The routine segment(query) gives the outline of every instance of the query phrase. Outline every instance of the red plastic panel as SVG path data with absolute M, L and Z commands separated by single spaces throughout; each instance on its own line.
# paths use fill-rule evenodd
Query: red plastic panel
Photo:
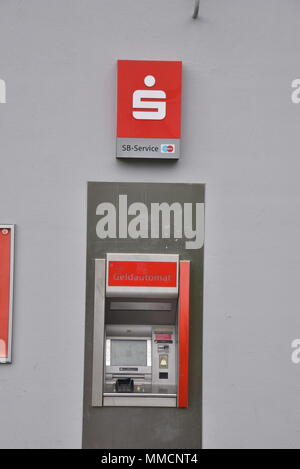
M 9 355 L 9 339 L 10 333 L 9 329 L 10 323 L 10 286 L 11 278 L 10 280 L 11 262 L 11 229 L 2 229 L 0 231 L 0 359 L 7 359 Z
M 188 389 L 189 367 L 189 324 L 190 302 L 190 261 L 180 261 L 180 280 L 179 303 L 179 371 L 178 394 L 178 407 L 188 407 Z

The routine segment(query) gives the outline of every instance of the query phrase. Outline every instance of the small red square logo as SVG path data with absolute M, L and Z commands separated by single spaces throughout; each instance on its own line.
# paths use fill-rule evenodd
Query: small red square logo
M 182 61 L 152 61 L 118 60 L 118 90 L 117 105 L 118 109 L 117 126 L 117 138 L 126 139 L 165 139 L 170 141 L 162 141 L 161 144 L 173 144 L 172 139 L 180 139 L 181 131 L 181 99 L 182 77 Z M 160 144 L 158 152 L 163 153 L 172 153 L 171 149 Z

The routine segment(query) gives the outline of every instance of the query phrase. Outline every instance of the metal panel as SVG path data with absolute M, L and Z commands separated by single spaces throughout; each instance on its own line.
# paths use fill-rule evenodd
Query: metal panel
M 124 407 L 176 407 L 176 397 L 165 397 L 161 398 L 155 397 L 144 397 L 146 396 L 138 397 L 127 396 L 122 397 L 104 396 L 104 406 L 115 407 L 113 406 Z
M 110 306 L 110 310 L 117 310 L 122 311 L 120 310 L 129 311 L 170 311 L 172 308 L 172 304 L 168 302 L 162 303 L 161 301 L 160 303 L 156 302 L 142 302 L 134 301 L 136 302 L 131 301 L 125 302 L 115 301 L 111 301 Z
M 153 448 L 160 449 L 193 448 L 197 449 L 201 447 L 202 390 L 202 304 L 203 282 L 203 246 L 189 248 L 190 239 L 185 234 L 191 227 L 194 231 L 198 226 L 198 232 L 202 229 L 203 219 L 193 215 L 191 225 L 187 225 L 188 220 L 182 219 L 182 238 L 175 238 L 173 228 L 173 217 L 171 215 L 170 238 L 163 238 L 161 232 L 158 238 L 151 238 L 150 222 L 151 204 L 167 203 L 170 207 L 175 202 L 181 204 L 183 213 L 184 204 L 200 204 L 204 202 L 204 186 L 196 184 L 164 184 L 107 182 L 101 183 L 93 182 L 88 185 L 88 231 L 87 254 L 87 297 L 84 400 L 83 419 L 83 448 Z M 178 409 L 176 400 L 172 401 L 174 407 L 154 407 L 150 400 L 150 407 L 140 406 L 126 407 L 124 401 L 122 406 L 105 405 L 101 408 L 91 407 L 93 319 L 94 311 L 94 259 L 106 258 L 107 253 L 121 253 L 159 254 L 174 253 L 179 254 L 181 260 L 191 260 L 191 301 L 190 322 L 189 407 Z M 126 193 L 128 205 L 137 202 L 145 205 L 147 209 L 145 223 L 149 222 L 149 237 L 136 239 L 130 237 L 129 231 L 126 238 L 119 237 L 119 196 Z M 103 239 L 99 237 L 96 229 L 99 218 L 97 211 L 99 204 L 104 202 L 116 207 L 116 238 L 107 237 Z M 146 312 L 132 311 L 130 317 L 134 325 L 138 323 L 145 328 Z M 109 327 L 117 326 L 122 321 L 123 311 L 109 311 L 107 307 L 106 314 L 119 314 L 118 319 L 114 316 Z M 164 311 L 164 326 L 173 323 L 174 318 L 170 311 Z M 129 421 L 135 422 L 130 432 L 123 432 Z M 156 325 L 161 324 L 156 314 L 154 320 Z M 126 298 L 119 297 L 118 301 L 126 301 Z M 138 297 L 137 301 L 145 301 Z M 153 392 L 160 393 L 159 389 Z M 132 219 L 128 217 L 129 224 Z M 107 319 L 112 320 L 110 315 Z
M 92 388 L 92 407 L 101 407 L 103 404 L 103 375 L 104 371 L 103 368 L 104 346 L 104 331 L 105 309 L 105 259 L 95 259 L 95 286 L 94 309 L 94 323 L 93 346 L 93 365 Z
M 113 337 L 134 337 L 138 338 L 143 337 L 146 339 L 151 338 L 152 329 L 152 325 L 138 325 L 134 324 L 128 329 L 124 329 L 124 324 L 120 323 L 116 324 L 109 324 L 108 325 L 106 321 L 106 334 L 108 338 Z

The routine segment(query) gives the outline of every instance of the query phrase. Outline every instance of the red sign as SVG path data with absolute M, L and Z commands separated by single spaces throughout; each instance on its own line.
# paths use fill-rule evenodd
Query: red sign
M 9 342 L 10 338 L 10 332 L 11 296 L 10 292 L 12 287 L 11 282 L 11 256 L 12 230 L 9 228 L 5 228 L 1 227 L 0 230 L 0 361 L 7 360 L 9 359 L 10 350 L 10 346 Z
M 117 125 L 117 156 L 121 157 L 130 156 L 139 156 L 170 158 L 178 158 L 180 153 L 181 123 L 181 98 L 182 76 L 182 62 L 176 61 L 152 61 L 118 60 L 118 91 L 117 104 L 118 108 Z
M 127 261 L 110 261 L 108 267 L 108 286 L 122 286 L 155 287 L 176 287 L 177 283 L 177 262 L 149 262 Z

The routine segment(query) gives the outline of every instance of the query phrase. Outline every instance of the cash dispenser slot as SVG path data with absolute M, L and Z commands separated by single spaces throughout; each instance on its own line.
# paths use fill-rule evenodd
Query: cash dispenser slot
M 133 393 L 134 391 L 134 380 L 131 378 L 117 378 L 116 380 L 115 389 L 117 393 Z

